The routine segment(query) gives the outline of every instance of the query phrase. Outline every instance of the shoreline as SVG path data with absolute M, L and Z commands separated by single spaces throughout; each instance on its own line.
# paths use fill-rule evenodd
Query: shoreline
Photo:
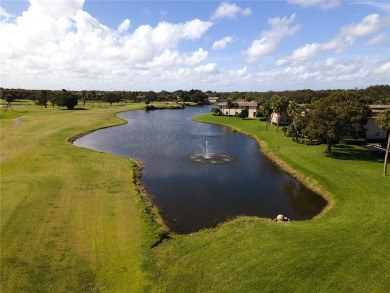
M 259 147 L 259 151 L 261 152 L 269 159 L 275 164 L 283 171 L 312 191 L 317 195 L 322 197 L 328 203 L 320 213 L 308 221 L 315 220 L 320 218 L 330 210 L 335 205 L 335 201 L 333 197 L 330 192 L 324 190 L 320 187 L 318 182 L 311 178 L 302 174 L 281 159 L 273 152 L 269 149 L 267 143 L 259 138 L 255 135 L 251 133 L 230 125 L 219 122 L 213 121 L 206 121 L 198 120 L 197 118 L 204 116 L 202 115 L 191 118 L 195 121 L 202 123 L 209 123 L 213 124 L 227 127 L 234 131 L 237 131 L 254 139 L 257 143 Z
M 132 162 L 134 175 L 133 182 L 134 185 L 137 189 L 138 197 L 142 203 L 140 207 L 140 213 L 142 214 L 144 210 L 148 216 L 147 221 L 152 221 L 156 226 L 154 229 L 159 238 L 150 246 L 153 248 L 160 244 L 164 239 L 169 239 L 171 235 L 186 235 L 186 233 L 177 233 L 171 230 L 160 213 L 160 211 L 151 199 L 151 197 L 146 188 L 142 183 L 142 175 L 143 163 L 137 159 L 119 156 Z M 191 118 L 198 123 L 209 123 L 221 126 L 228 127 L 234 131 L 237 131 L 256 140 L 260 151 L 283 171 L 312 191 L 318 196 L 324 198 L 327 203 L 323 210 L 318 214 L 312 218 L 305 221 L 315 220 L 321 217 L 334 206 L 334 202 L 333 198 L 321 189 L 316 182 L 312 179 L 301 174 L 277 157 L 277 155 L 268 150 L 266 143 L 251 133 L 223 123 L 196 120 L 202 115 Z M 142 110 L 147 111 L 146 107 L 141 109 L 136 109 L 120 111 L 113 114 L 121 120 L 118 124 L 105 126 L 76 135 L 68 139 L 68 144 L 69 143 L 77 147 L 74 143 L 76 140 L 84 136 L 99 130 L 127 124 L 129 122 L 117 115 L 121 113 Z M 215 229 L 222 225 L 230 222 L 235 219 L 248 216 L 243 215 L 230 219 L 225 220 L 214 227 L 204 228 L 192 233 L 196 233 L 204 229 Z M 157 107 L 153 110 L 170 109 L 176 110 L 175 105 L 172 107 L 166 107 L 162 105 L 162 107 Z M 268 220 L 268 218 L 260 217 L 254 217 L 255 219 Z M 96 150 L 85 148 L 89 150 L 96 151 Z

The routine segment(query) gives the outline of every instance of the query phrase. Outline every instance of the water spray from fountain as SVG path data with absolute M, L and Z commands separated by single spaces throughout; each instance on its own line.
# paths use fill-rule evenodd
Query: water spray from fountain
M 211 157 L 211 153 L 209 153 L 208 148 L 208 142 L 206 139 L 204 154 L 204 158 L 206 159 L 210 159 Z
M 202 147 L 203 151 L 203 153 L 199 154 L 193 154 L 188 157 L 192 160 L 199 163 L 216 164 L 226 163 L 230 162 L 234 160 L 234 158 L 224 154 L 218 154 L 210 152 L 208 141 L 206 139 L 205 143 L 205 147 Z

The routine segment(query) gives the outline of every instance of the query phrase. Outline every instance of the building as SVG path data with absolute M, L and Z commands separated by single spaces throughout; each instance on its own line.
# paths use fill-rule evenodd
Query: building
M 276 125 L 288 125 L 292 123 L 292 121 L 291 117 L 286 114 L 273 112 L 271 115 L 271 123 L 275 124 Z
M 227 107 L 227 103 L 225 102 L 218 103 L 219 108 L 220 108 L 223 115 L 228 115 L 233 116 L 238 115 L 240 114 L 242 110 L 247 109 L 248 111 L 248 118 L 255 118 L 257 113 L 257 109 L 258 107 L 257 102 L 254 102 L 239 101 L 235 102 L 238 106 L 230 108 Z
M 390 105 L 369 105 L 370 108 L 372 112 L 372 117 L 369 118 L 367 123 L 365 126 L 366 130 L 366 138 L 369 140 L 383 140 L 387 138 L 389 134 L 389 130 L 382 130 L 378 125 L 375 120 L 378 115 L 385 110 L 390 108 Z
M 209 97 L 208 100 L 210 103 L 214 104 L 218 102 L 219 101 L 219 97 Z

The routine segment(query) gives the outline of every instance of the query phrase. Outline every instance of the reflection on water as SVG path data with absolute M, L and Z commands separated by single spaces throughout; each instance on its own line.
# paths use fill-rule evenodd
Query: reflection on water
M 198 107 L 179 110 L 142 111 L 122 113 L 121 117 L 129 121 L 126 125 L 100 130 L 77 140 L 75 144 L 81 146 L 141 160 L 144 164 L 142 182 L 147 188 L 153 201 L 158 207 L 168 226 L 175 232 L 186 233 L 213 226 L 228 219 L 241 215 L 247 215 L 272 218 L 281 213 L 293 220 L 309 219 L 321 212 L 326 203 L 324 199 L 316 195 L 298 182 L 283 172 L 260 152 L 257 144 L 253 139 L 224 127 L 194 122 L 190 118 L 209 111 L 210 107 Z M 228 156 L 235 159 L 223 164 L 199 164 L 190 159 L 191 155 L 202 152 L 206 139 L 212 147 L 212 152 Z

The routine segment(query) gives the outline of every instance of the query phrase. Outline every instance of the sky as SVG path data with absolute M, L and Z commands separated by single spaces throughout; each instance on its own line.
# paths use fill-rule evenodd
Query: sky
M 239 91 L 271 91 L 305 89 L 352 89 L 390 83 L 390 2 L 365 0 L 354 1 L 326 0 L 246 1 L 164 1 L 44 0 L 2 0 L 0 4 L 0 86 L 5 88 L 90 90 L 167 91 L 196 89 L 222 92 Z

